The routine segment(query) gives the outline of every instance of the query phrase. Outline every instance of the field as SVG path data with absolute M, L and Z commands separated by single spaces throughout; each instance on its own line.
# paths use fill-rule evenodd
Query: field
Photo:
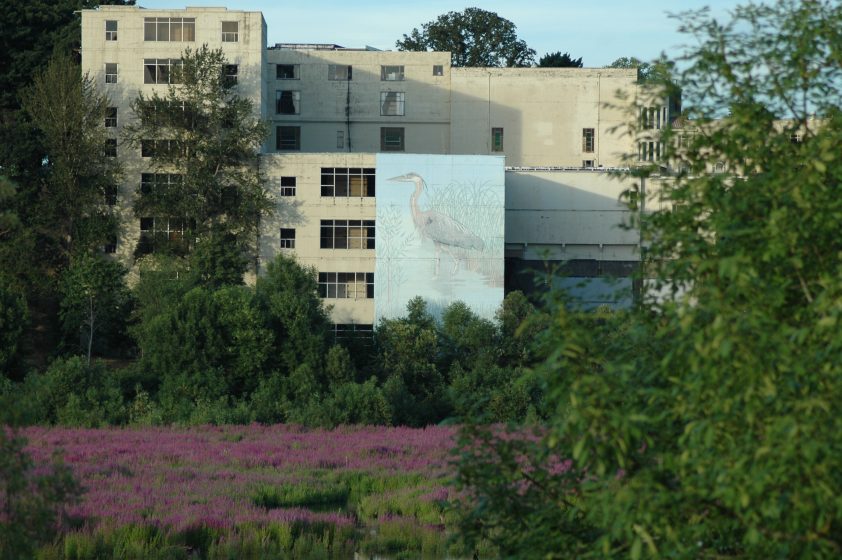
M 59 449 L 85 490 L 79 503 L 70 508 L 70 522 L 61 540 L 40 550 L 41 558 L 260 558 L 291 557 L 310 558 L 385 557 L 389 558 L 462 556 L 467 554 L 448 542 L 455 514 L 446 507 L 455 490 L 447 485 L 452 469 L 449 464 L 455 429 L 442 427 L 422 429 L 345 427 L 330 431 L 263 425 L 191 428 L 97 429 L 30 428 L 23 431 L 36 463 L 46 463 L 55 449 Z

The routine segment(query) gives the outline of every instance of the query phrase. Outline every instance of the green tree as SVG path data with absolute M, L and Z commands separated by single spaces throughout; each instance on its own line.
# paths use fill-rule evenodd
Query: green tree
M 639 82 L 657 85 L 667 83 L 670 79 L 672 69 L 672 65 L 669 60 L 662 57 L 652 62 L 645 62 L 635 57 L 621 57 L 604 67 L 608 68 L 631 69 L 637 69 L 638 77 Z
M 24 295 L 0 276 L 0 377 L 11 377 L 19 355 L 21 340 L 25 330 L 28 319 L 28 309 Z
M 839 414 L 842 403 L 839 321 L 842 314 L 842 245 L 836 223 L 842 209 L 839 192 L 842 166 L 835 149 L 842 139 L 842 68 L 838 63 L 842 7 L 836 2 L 780 0 L 774 4 L 737 7 L 730 22 L 721 24 L 703 13 L 686 14 L 683 29 L 700 38 L 700 44 L 686 53 L 676 75 L 695 134 L 675 143 L 676 130 L 663 133 L 668 159 L 686 168 L 658 193 L 662 209 L 641 217 L 651 281 L 639 309 L 627 316 L 554 314 L 552 336 L 557 347 L 542 368 L 554 417 L 540 445 L 504 462 L 494 475 L 491 462 L 467 455 L 462 477 L 477 491 L 486 513 L 474 508 L 470 518 L 476 533 L 496 537 L 505 555 L 519 544 L 538 556 L 712 558 L 837 558 L 842 548 L 842 488 Z M 573 459 L 569 470 L 552 469 L 553 459 Z M 519 507 L 522 514 L 517 522 L 505 513 Z M 487 457 L 507 448 L 495 443 Z M 717 162 L 726 173 L 709 173 Z M 525 470 L 524 460 L 539 466 Z
M 439 16 L 436 20 L 422 24 L 421 29 L 415 28 L 408 35 L 404 34 L 403 39 L 396 42 L 397 49 L 401 51 L 449 51 L 451 55 L 451 65 L 458 67 L 520 67 L 529 66 L 534 62 L 535 51 L 527 46 L 525 42 L 517 37 L 515 24 L 495 13 L 476 8 L 467 8 L 461 12 L 452 11 Z
M 562 54 L 559 50 L 555 52 L 548 53 L 540 58 L 537 67 L 545 67 L 583 68 L 582 57 L 575 59 L 566 52 Z
M 90 366 L 92 352 L 96 349 L 102 352 L 108 349 L 113 349 L 121 343 L 125 343 L 127 320 L 131 311 L 132 297 L 125 283 L 125 268 L 115 261 L 99 256 L 84 255 L 74 260 L 62 277 L 61 290 L 60 316 L 67 344 L 73 347 L 78 346 L 86 355 Z
M 48 62 L 43 71 L 37 74 L 31 87 L 23 91 L 23 107 L 42 136 L 45 148 L 42 191 L 38 200 L 38 215 L 35 227 L 57 252 L 59 268 L 68 262 L 74 253 L 88 252 L 106 243 L 116 233 L 116 221 L 104 203 L 106 192 L 118 182 L 119 168 L 115 158 L 103 156 L 109 139 L 103 124 L 108 104 L 107 97 L 98 91 L 91 77 L 81 74 L 80 67 L 67 56 L 56 55 Z
M 151 156 L 152 164 L 158 171 L 176 175 L 177 181 L 155 181 L 154 185 L 141 185 L 134 207 L 136 216 L 175 219 L 184 222 L 185 234 L 179 245 L 174 247 L 167 238 L 143 239 L 138 248 L 139 253 L 169 249 L 182 253 L 190 250 L 185 240 L 215 238 L 213 243 L 232 246 L 234 250 L 253 251 L 260 218 L 272 209 L 272 203 L 259 169 L 258 158 L 260 147 L 267 135 L 267 125 L 257 117 L 252 101 L 238 95 L 235 85 L 225 73 L 229 62 L 221 50 L 211 50 L 206 45 L 194 50 L 188 49 L 182 54 L 181 65 L 173 68 L 168 93 L 162 96 L 155 92 L 150 96 L 142 93 L 132 102 L 132 109 L 137 118 L 135 122 L 124 127 L 125 138 L 130 145 L 142 149 Z M 239 268 L 240 262 L 229 263 Z

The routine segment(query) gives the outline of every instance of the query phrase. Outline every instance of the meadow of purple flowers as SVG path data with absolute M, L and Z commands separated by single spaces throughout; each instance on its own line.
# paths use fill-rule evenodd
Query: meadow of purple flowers
M 332 430 L 316 430 L 284 425 L 266 425 L 183 428 L 78 429 L 31 427 L 22 431 L 29 442 L 28 449 L 36 463 L 47 462 L 55 450 L 62 450 L 65 461 L 85 490 L 81 502 L 69 508 L 74 527 L 64 539 L 100 538 L 123 527 L 148 529 L 144 539 L 183 544 L 186 553 L 197 552 L 207 557 L 207 550 L 196 550 L 243 538 L 244 531 L 272 529 L 285 535 L 269 543 L 279 551 L 304 551 L 295 541 L 310 536 L 320 541 L 327 554 L 341 555 L 353 550 L 394 554 L 404 545 L 429 553 L 445 552 L 447 511 L 444 506 L 452 491 L 446 484 L 452 473 L 448 455 L 454 444 L 455 429 L 441 426 L 422 429 L 369 427 L 343 427 Z M 197 542 L 181 537 L 200 531 L 204 536 Z

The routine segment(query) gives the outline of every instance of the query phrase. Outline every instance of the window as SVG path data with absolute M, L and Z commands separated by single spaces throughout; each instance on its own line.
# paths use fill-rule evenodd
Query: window
M 381 151 L 404 151 L 404 128 L 381 127 L 380 131 L 381 141 Z
M 492 152 L 500 152 L 504 151 L 504 129 L 499 127 L 495 128 L 492 128 Z
M 321 298 L 338 299 L 346 298 L 355 299 L 374 299 L 374 273 L 348 272 L 320 272 L 318 276 L 318 281 L 319 295 Z
M 321 197 L 375 197 L 375 168 L 330 168 L 322 167 L 321 172 Z
M 582 128 L 582 151 L 586 153 L 590 153 L 594 152 L 594 140 L 595 136 L 593 128 Z
M 798 144 L 802 143 L 803 139 L 803 135 L 797 132 L 793 132 L 790 136 L 790 142 L 793 144 Z
M 337 131 L 337 136 L 336 145 L 337 149 L 342 149 L 344 148 L 345 140 L 345 135 L 344 131 L 339 130 L 341 131 Z
M 278 126 L 276 129 L 276 145 L 278 151 L 287 150 L 296 151 L 300 150 L 300 127 L 296 126 Z
M 333 328 L 335 339 L 364 338 L 371 338 L 373 334 L 373 324 L 352 324 L 334 324 Z
M 381 116 L 404 116 L 405 112 L 405 92 L 381 92 L 380 96 Z
M 183 62 L 179 59 L 144 59 L 144 84 L 161 84 L 178 83 L 179 79 L 178 73 Z M 175 73 L 175 75 L 172 74 L 174 69 L 179 69 Z
M 141 176 L 141 186 L 140 191 L 142 195 L 150 195 L 154 196 L 165 192 L 171 188 L 178 188 L 181 186 L 183 177 L 181 174 L 161 173 L 143 173 Z
M 238 42 L 238 22 L 234 21 L 235 22 L 222 22 L 222 42 Z
M 280 192 L 281 196 L 296 196 L 296 177 L 280 177 Z
M 117 41 L 117 37 L 118 23 L 116 20 L 105 20 L 105 41 Z
M 105 204 L 109 206 L 113 206 L 117 204 L 118 187 L 115 185 L 110 185 L 105 187 L 104 192 L 104 200 Z
M 349 65 L 329 65 L 328 70 L 328 80 L 352 80 L 352 67 Z
M 117 128 L 117 107 L 107 107 L 105 117 L 105 128 Z
M 324 249 L 375 249 L 375 220 L 321 220 L 320 247 Z
M 180 150 L 178 141 L 169 139 L 160 139 L 156 140 L 141 140 L 141 157 L 161 157 L 165 158 L 174 156 L 179 154 Z
M 117 139 L 108 139 L 105 141 L 104 154 L 105 157 L 117 157 Z
M 276 114 L 287 114 L 291 115 L 300 113 L 300 91 L 281 90 L 276 92 Z
M 381 81 L 403 81 L 405 78 L 404 69 L 404 65 L 381 65 Z
M 117 84 L 117 79 L 118 67 L 117 63 L 105 63 L 105 84 Z
M 594 160 L 583 160 L 582 165 L 582 167 L 587 168 L 593 168 L 594 166 Z
M 299 79 L 299 64 L 278 64 L 276 67 L 276 78 L 280 80 L 281 79 Z
M 295 242 L 296 234 L 295 229 L 291 228 L 280 228 L 280 247 L 283 249 L 295 249 Z
M 190 42 L 195 41 L 195 18 L 185 18 L 152 17 L 148 18 L 144 18 L 144 41 L 157 41 Z
M 117 236 L 112 236 L 107 243 L 103 245 L 102 249 L 103 253 L 112 254 L 116 253 L 117 245 Z
M 433 76 L 443 76 L 443 65 L 434 65 L 433 68 Z
M 185 232 L 187 228 L 187 221 L 183 219 L 163 217 L 144 217 L 140 219 L 140 239 L 138 245 L 138 253 L 145 254 L 154 252 L 158 247 L 168 245 L 172 248 L 172 244 L 179 245 L 184 249 L 188 248 L 185 237 Z
M 238 82 L 238 65 L 234 64 L 228 64 L 223 66 L 223 75 L 225 84 L 230 87 L 232 86 L 236 86 Z

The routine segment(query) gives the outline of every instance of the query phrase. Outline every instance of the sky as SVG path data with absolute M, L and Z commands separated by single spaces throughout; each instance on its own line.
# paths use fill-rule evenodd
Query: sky
M 582 57 L 585 67 L 602 67 L 623 56 L 634 56 L 643 60 L 652 60 L 663 52 L 672 57 L 680 55 L 682 45 L 691 44 L 693 38 L 677 33 L 678 21 L 669 17 L 667 12 L 680 12 L 709 6 L 715 18 L 728 20 L 728 12 L 745 1 L 719 0 L 529 0 L 518 2 L 498 0 L 467 2 L 456 0 L 426 0 L 422 2 L 403 2 L 376 0 L 311 0 L 304 2 L 276 0 L 138 0 L 136 4 L 148 8 L 183 8 L 187 6 L 223 6 L 233 9 L 262 12 L 267 24 L 269 46 L 278 43 L 333 43 L 348 47 L 370 46 L 386 50 L 394 50 L 396 41 L 416 27 L 445 13 L 475 7 L 494 12 L 515 23 L 519 37 L 537 52 L 537 57 L 554 51 L 568 52 L 575 58 Z

